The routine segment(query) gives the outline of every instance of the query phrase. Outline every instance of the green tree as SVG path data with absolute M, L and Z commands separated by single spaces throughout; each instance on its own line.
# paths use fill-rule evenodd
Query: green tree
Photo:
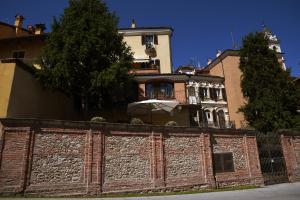
M 269 49 L 268 44 L 268 40 L 262 32 L 256 32 L 255 34 L 251 33 L 243 39 L 243 45 L 240 51 L 240 68 L 242 73 L 241 80 L 241 86 L 243 94 L 247 101 L 247 103 L 239 109 L 244 113 L 246 119 L 249 123 L 249 125 L 262 132 L 275 131 L 281 128 L 291 128 L 295 125 L 295 121 L 297 114 L 297 105 L 299 101 L 299 97 L 296 92 L 296 88 L 288 70 L 287 71 L 283 70 L 278 60 L 277 53 L 273 50 Z
M 41 60 L 42 65 L 41 70 L 37 71 L 37 76 L 47 88 L 59 90 L 77 99 L 77 104 L 81 105 L 82 110 L 95 109 L 111 106 L 117 102 L 126 99 L 126 89 L 130 82 L 131 78 L 128 74 L 128 70 L 132 62 L 132 54 L 129 47 L 123 41 L 122 35 L 118 34 L 118 19 L 114 13 L 110 13 L 105 3 L 100 0 L 70 0 L 69 5 L 59 19 L 54 18 L 52 25 L 52 31 L 48 36 L 46 45 Z

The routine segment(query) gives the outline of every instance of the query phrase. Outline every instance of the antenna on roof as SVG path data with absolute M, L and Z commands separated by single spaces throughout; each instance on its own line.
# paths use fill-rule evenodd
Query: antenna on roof
M 237 49 L 237 45 L 234 39 L 233 33 L 231 30 L 231 34 L 232 44 L 233 49 Z
M 266 27 L 264 20 L 263 19 L 261 25 L 264 30 Z

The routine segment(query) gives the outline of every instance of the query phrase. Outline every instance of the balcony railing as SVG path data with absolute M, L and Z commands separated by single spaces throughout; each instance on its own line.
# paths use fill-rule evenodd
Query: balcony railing
M 208 97 L 201 98 L 198 96 L 188 96 L 187 98 L 187 102 L 190 104 L 200 104 L 202 102 L 204 103 L 208 101 L 208 102 L 212 101 L 217 102 L 224 101 L 226 101 L 222 98 L 213 99 Z
M 153 92 L 148 92 L 146 96 L 147 99 L 157 99 L 162 100 L 175 99 L 175 96 L 173 91 L 171 92 L 165 92 L 155 91 L 151 91 Z
M 183 104 L 185 104 L 187 103 L 186 98 L 185 90 L 175 90 L 177 91 L 165 92 L 146 92 L 146 96 L 140 96 L 140 100 L 154 99 L 163 100 L 176 100 Z
M 235 123 L 234 121 L 228 121 L 223 124 L 223 125 L 213 122 L 210 121 L 206 122 L 200 122 L 199 125 L 200 127 L 207 128 L 236 128 Z

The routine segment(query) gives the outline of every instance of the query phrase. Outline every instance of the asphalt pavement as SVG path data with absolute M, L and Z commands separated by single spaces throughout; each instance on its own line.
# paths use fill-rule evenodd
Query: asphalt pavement
M 300 182 L 295 183 L 288 183 L 275 185 L 267 186 L 261 188 L 242 190 L 231 191 L 217 192 L 205 193 L 182 195 L 159 196 L 143 197 L 117 198 L 75 198 L 26 198 L 26 200 L 32 199 L 33 200 L 79 200 L 83 199 L 92 200 L 101 200 L 99 199 L 108 200 L 300 200 Z M 6 199 L 13 199 L 11 198 L 1 198 L 1 200 Z M 24 199 L 22 198 L 16 198 L 19 199 Z

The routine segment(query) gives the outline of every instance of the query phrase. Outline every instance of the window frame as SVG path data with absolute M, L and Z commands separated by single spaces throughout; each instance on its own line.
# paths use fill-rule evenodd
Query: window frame
M 142 45 L 144 45 L 150 47 L 155 46 L 153 45 L 158 45 L 158 35 L 156 34 L 146 34 L 141 36 L 142 38 Z M 152 37 L 152 41 L 149 40 L 148 42 L 146 39 L 148 37 Z
M 234 164 L 233 153 L 231 152 L 220 152 L 216 153 L 213 153 L 214 159 L 214 169 L 215 173 L 222 173 L 235 172 Z M 229 159 L 225 159 L 225 156 L 230 156 L 230 162 Z M 228 168 L 224 167 L 229 164 L 231 166 Z M 229 161 L 230 163 L 227 162 Z
M 13 50 L 12 53 L 12 58 L 16 59 L 20 59 L 21 60 L 25 58 L 25 55 L 26 51 L 24 50 Z M 21 53 L 19 52 L 23 52 L 23 57 L 22 58 L 18 57 L 15 57 L 14 54 L 17 53 Z
M 203 91 L 203 95 L 204 99 L 208 99 L 209 97 L 208 92 L 208 88 L 204 87 L 203 86 L 203 90 L 201 91 Z

